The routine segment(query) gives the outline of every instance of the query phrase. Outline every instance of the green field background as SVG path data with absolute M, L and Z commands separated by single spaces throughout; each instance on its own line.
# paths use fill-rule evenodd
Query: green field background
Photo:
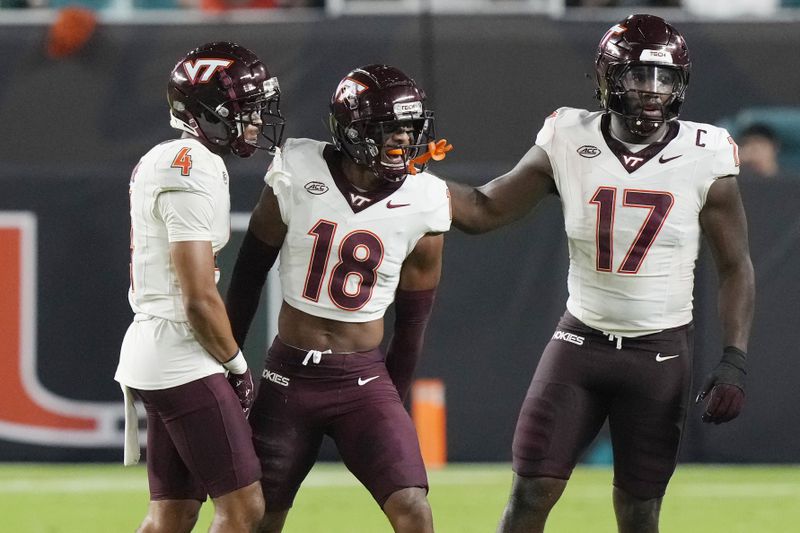
M 134 531 L 147 510 L 146 470 L 140 466 L 126 468 L 114 465 L 26 465 L 0 465 L 0 531 L 18 533 L 106 533 Z M 669 488 L 662 510 L 661 532 L 670 533 L 794 533 L 800 530 L 800 466 L 749 467 L 682 465 L 678 470 Z M 285 533 L 371 533 L 392 532 L 387 521 L 371 497 L 340 464 L 319 464 L 312 472 L 301 490 L 287 522 Z M 511 478 L 510 465 L 454 465 L 430 472 L 430 497 L 437 533 L 489 533 L 494 531 L 508 494 Z M 563 497 L 552 513 L 548 525 L 547 533 L 616 533 L 611 502 L 611 471 L 607 468 L 582 467 L 576 470 Z M 214 510 L 209 501 L 204 507 L 195 531 L 206 531 Z

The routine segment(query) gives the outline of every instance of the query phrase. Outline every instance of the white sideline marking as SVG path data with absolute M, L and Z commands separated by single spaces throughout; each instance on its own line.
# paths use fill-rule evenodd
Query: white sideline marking
M 774 483 L 743 483 L 734 485 L 714 484 L 699 484 L 688 486 L 668 486 L 665 499 L 684 498 L 722 499 L 739 498 L 767 499 L 786 496 L 800 498 L 800 484 L 788 482 L 778 482 Z M 569 484 L 562 498 L 568 499 L 572 498 L 585 500 L 604 499 L 610 499 L 612 494 L 612 486 L 609 479 L 608 487 L 599 488 L 577 487 L 570 489 Z
M 81 478 L 56 478 L 8 479 L 0 480 L 0 494 L 59 493 L 147 492 L 146 476 L 143 468 L 141 478 L 122 478 L 118 474 L 100 475 L 91 475 Z M 800 483 L 787 481 L 729 484 L 721 483 L 700 483 L 675 485 L 668 488 L 666 498 L 755 498 L 762 499 L 788 496 L 800 499 Z M 510 487 L 511 473 L 486 470 L 452 472 L 442 471 L 430 471 L 430 480 L 432 487 L 507 482 Z M 311 472 L 302 487 L 354 487 L 360 485 L 356 478 L 346 470 Z M 564 498 L 589 500 L 610 498 L 612 492 L 611 479 L 606 486 L 593 488 L 568 485 Z
M 5 480 L 0 483 L 0 493 L 87 493 L 110 492 L 135 492 L 147 490 L 147 480 L 123 479 L 112 477 L 93 477 L 80 479 L 45 479 Z

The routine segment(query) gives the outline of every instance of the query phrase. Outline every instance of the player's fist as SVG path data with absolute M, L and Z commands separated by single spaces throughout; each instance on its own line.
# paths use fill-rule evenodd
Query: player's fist
M 706 399 L 704 412 L 701 418 L 703 422 L 718 424 L 730 421 L 739 415 L 743 407 L 745 399 L 746 354 L 737 348 L 730 346 L 724 349 L 723 357 L 715 368 L 706 378 L 696 400 L 696 404 Z
M 245 417 L 248 416 L 254 400 L 254 385 L 251 372 L 240 349 L 235 355 L 222 365 L 228 371 L 227 378 L 238 398 Z
M 249 368 L 242 374 L 235 374 L 229 371 L 227 378 L 232 387 L 237 395 L 244 414 L 247 419 L 254 400 L 254 385 L 252 375 Z

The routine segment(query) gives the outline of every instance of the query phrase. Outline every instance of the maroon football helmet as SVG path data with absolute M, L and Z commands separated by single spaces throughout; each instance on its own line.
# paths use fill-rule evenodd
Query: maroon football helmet
M 428 142 L 434 139 L 434 119 L 432 110 L 426 109 L 424 91 L 416 85 L 415 81 L 396 68 L 385 65 L 368 65 L 353 70 L 341 80 L 331 99 L 329 125 L 335 146 L 357 164 L 368 167 L 378 176 L 392 182 L 402 181 L 407 174 L 409 161 L 427 149 Z M 389 145 L 386 141 L 399 127 L 408 132 L 411 140 L 409 145 L 399 146 Z M 390 156 L 385 155 L 388 151 L 397 152 Z
M 672 26 L 657 16 L 637 14 L 630 16 L 609 29 L 599 43 L 595 66 L 598 99 L 605 110 L 622 116 L 628 129 L 637 136 L 647 136 L 665 122 L 677 120 L 688 87 L 691 64 L 688 48 L 682 35 Z
M 168 98 L 171 114 L 171 126 L 194 135 L 223 152 L 230 151 L 240 157 L 250 157 L 257 149 L 265 149 L 271 152 L 281 143 L 284 121 L 280 111 L 280 91 L 277 78 L 271 76 L 267 68 L 255 54 L 246 48 L 230 42 L 215 42 L 206 44 L 186 54 L 172 70 L 168 84 Z M 245 128 L 257 118 L 261 118 L 261 128 L 258 140 L 254 142 L 246 142 L 243 135 Z

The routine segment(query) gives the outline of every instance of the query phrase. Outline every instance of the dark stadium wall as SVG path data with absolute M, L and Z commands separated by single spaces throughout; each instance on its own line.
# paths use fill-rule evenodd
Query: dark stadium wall
M 0 121 L 4 131 L 0 148 L 0 237 L 13 244 L 16 235 L 31 235 L 27 221 L 36 219 L 35 270 L 13 267 L 16 248 L 5 249 L 1 277 L 32 280 L 35 308 L 26 334 L 35 341 L 21 346 L 20 323 L 0 323 L 6 346 L 1 355 L 4 394 L 0 396 L 0 461 L 121 461 L 120 390 L 112 379 L 122 337 L 131 317 L 126 298 L 128 279 L 127 179 L 138 158 L 153 145 L 176 134 L 169 128 L 165 96 L 166 75 L 183 52 L 205 41 L 236 40 L 258 52 L 281 81 L 288 136 L 326 138 L 325 120 L 330 93 L 342 75 L 356 65 L 382 61 L 398 66 L 416 78 L 427 91 L 436 110 L 438 134 L 455 144 L 455 150 L 433 170 L 441 176 L 477 184 L 510 168 L 531 145 L 544 118 L 558 106 L 594 107 L 592 62 L 597 41 L 611 21 L 584 23 L 517 17 L 434 17 L 432 34 L 422 34 L 420 20 L 409 17 L 225 26 L 103 26 L 82 54 L 55 62 L 44 55 L 45 26 L 0 26 Z M 567 253 L 559 202 L 553 197 L 521 222 L 488 235 L 473 237 L 454 231 L 446 237 L 444 274 L 419 375 L 443 378 L 446 386 L 450 461 L 508 461 L 517 412 L 540 354 L 565 306 Z M 702 427 L 696 406 L 690 413 L 681 459 L 685 461 L 730 462 L 800 462 L 800 411 L 792 396 L 800 371 L 792 356 L 800 341 L 797 320 L 800 220 L 789 202 L 800 197 L 800 182 L 778 180 L 768 183 L 742 183 L 759 293 L 752 340 L 747 406 L 740 420 L 724 426 Z M 776 59 L 800 47 L 800 32 L 795 24 L 762 25 L 681 23 L 693 54 L 694 70 L 683 119 L 714 123 L 751 105 L 794 105 L 800 74 Z M 705 251 L 697 273 L 695 381 L 699 381 L 720 356 L 720 334 L 716 318 L 716 275 Z M 268 159 L 258 157 L 229 164 L 234 211 L 250 212 L 258 196 Z M 0 297 L 0 317 L 11 316 L 23 297 L 7 282 Z M 263 335 L 245 348 L 252 365 L 259 366 L 266 341 Z M 221 266 L 229 266 L 240 237 L 234 236 Z M 4 222 L 24 229 L 3 233 Z M 19 396 L 33 389 L 31 399 Z

